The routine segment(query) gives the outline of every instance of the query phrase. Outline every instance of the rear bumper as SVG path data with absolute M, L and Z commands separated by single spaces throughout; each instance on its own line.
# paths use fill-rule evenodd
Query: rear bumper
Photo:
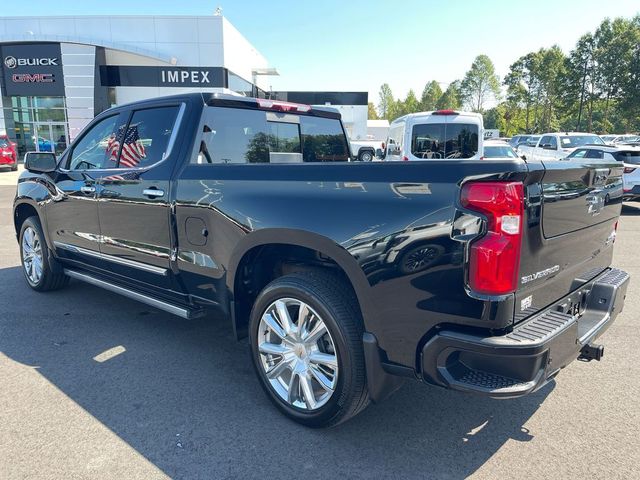
M 626 272 L 611 268 L 545 310 L 516 326 L 513 331 L 505 335 L 485 337 L 456 331 L 442 330 L 427 342 L 421 352 L 422 377 L 426 382 L 458 390 L 472 392 L 499 398 L 511 398 L 525 395 L 542 387 L 562 369 L 577 358 L 584 347 L 590 344 L 604 332 L 622 310 L 629 278 Z M 578 307 L 581 313 L 573 315 Z
M 11 156 L 8 156 L 0 155 L 0 165 L 15 165 L 17 162 L 15 158 Z

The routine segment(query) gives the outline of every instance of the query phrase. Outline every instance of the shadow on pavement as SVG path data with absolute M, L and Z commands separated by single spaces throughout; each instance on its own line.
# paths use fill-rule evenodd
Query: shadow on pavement
M 636 202 L 631 203 L 627 202 L 625 202 L 622 206 L 621 216 L 636 216 L 640 215 L 640 203 Z
M 249 477 L 273 478 L 285 475 L 323 477 L 460 478 L 474 473 L 509 439 L 525 442 L 533 438 L 524 426 L 552 390 L 553 383 L 534 394 L 519 400 L 499 401 L 442 390 L 410 382 L 384 403 L 372 406 L 350 422 L 330 430 L 310 430 L 288 421 L 272 407 L 254 377 L 246 344 L 234 342 L 228 319 L 212 318 L 188 322 L 102 290 L 74 282 L 64 291 L 38 294 L 27 287 L 18 267 L 0 270 L 0 284 L 16 286 L 0 292 L 0 350 L 15 361 L 34 367 L 59 389 L 171 477 L 190 478 Z M 93 358 L 115 347 L 124 347 L 125 351 L 100 363 Z

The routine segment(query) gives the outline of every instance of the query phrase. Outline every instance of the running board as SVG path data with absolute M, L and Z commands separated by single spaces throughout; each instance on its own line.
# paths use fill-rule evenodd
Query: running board
M 186 319 L 192 319 L 204 316 L 205 312 L 203 309 L 192 309 L 172 304 L 144 294 L 130 290 L 124 287 L 99 279 L 87 274 L 68 269 L 64 269 L 64 273 L 70 277 L 102 288 L 159 309 Z

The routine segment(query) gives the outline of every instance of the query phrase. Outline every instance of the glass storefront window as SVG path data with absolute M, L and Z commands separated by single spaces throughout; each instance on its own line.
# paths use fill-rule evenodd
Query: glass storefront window
M 28 151 L 52 151 L 59 155 L 66 148 L 68 140 L 65 101 L 64 97 L 15 96 L 3 98 L 4 107 L 2 113 L 4 117 L 7 133 L 17 144 L 18 153 L 20 158 Z

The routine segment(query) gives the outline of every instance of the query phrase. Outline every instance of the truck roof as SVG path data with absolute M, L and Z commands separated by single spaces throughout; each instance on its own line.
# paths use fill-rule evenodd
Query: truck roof
M 329 118 L 341 119 L 341 115 L 339 111 L 334 108 L 319 106 L 314 106 L 283 101 L 242 96 L 222 93 L 200 92 L 189 93 L 157 97 L 152 98 L 120 105 L 113 107 L 114 109 L 153 102 L 169 100 L 183 100 L 202 101 L 205 105 L 238 108 L 256 109 L 298 114 L 304 114 Z

